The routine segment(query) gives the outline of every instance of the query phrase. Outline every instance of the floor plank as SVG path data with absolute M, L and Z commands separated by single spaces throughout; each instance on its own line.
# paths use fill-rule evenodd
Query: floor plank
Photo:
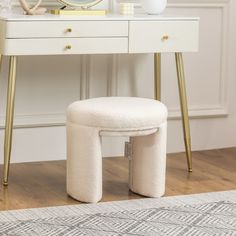
M 80 203 L 69 197 L 66 193 L 66 172 L 65 161 L 54 161 L 52 162 L 29 163 L 15 164 L 11 165 L 10 181 L 8 187 L 0 186 L 0 210 L 4 210 L 28 208 L 54 206 Z M 186 158 L 184 153 L 172 154 L 168 155 L 167 162 L 166 196 L 228 190 L 236 189 L 236 148 L 193 152 L 193 157 L 194 169 L 193 173 L 186 172 Z M 128 161 L 123 158 L 104 158 L 103 165 L 103 196 L 102 201 L 114 201 L 119 200 L 134 199 L 142 197 L 129 191 L 128 186 Z M 2 164 L 0 167 L 0 173 L 2 173 Z

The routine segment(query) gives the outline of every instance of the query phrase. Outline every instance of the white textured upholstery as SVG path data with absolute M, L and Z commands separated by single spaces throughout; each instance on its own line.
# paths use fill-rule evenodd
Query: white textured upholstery
M 163 195 L 165 190 L 166 140 L 166 131 L 167 109 L 162 103 L 151 99 L 128 97 L 105 97 L 103 98 L 97 98 L 80 101 L 74 103 L 69 106 L 67 112 L 67 191 L 69 195 L 78 200 L 85 202 L 98 202 L 102 197 L 102 164 L 101 141 L 101 135 L 122 136 L 131 136 L 132 152 L 130 164 L 130 172 L 129 185 L 131 190 L 142 195 L 153 197 L 159 197 Z
M 165 106 L 161 103 L 155 100 L 142 98 L 132 97 L 103 97 L 99 98 L 95 98 L 75 102 L 70 105 L 68 109 L 67 116 L 68 121 L 91 127 L 98 127 L 102 129 L 111 130 L 139 130 L 156 127 L 165 121 L 167 116 L 167 110 Z

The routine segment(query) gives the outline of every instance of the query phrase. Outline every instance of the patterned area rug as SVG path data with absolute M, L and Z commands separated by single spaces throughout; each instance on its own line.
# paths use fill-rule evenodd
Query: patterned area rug
M 33 236 L 37 235 L 44 236 L 54 236 L 58 235 L 65 236 L 82 235 L 91 236 L 95 235 L 114 236 L 119 236 L 124 235 L 128 236 L 135 235 L 141 235 L 145 236 L 152 235 L 169 235 L 178 236 L 189 235 L 206 236 L 211 235 L 218 236 L 236 236 L 236 191 L 221 192 L 183 196 L 168 197 L 157 199 L 145 199 L 93 204 L 85 204 L 69 206 L 44 208 L 0 212 L 0 235 L 23 236 Z

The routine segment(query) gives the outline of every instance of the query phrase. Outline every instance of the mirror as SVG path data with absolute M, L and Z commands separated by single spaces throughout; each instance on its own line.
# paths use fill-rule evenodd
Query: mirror
M 80 7 L 84 9 L 86 9 L 97 4 L 101 1 L 103 0 L 60 0 L 58 1 L 67 6 Z

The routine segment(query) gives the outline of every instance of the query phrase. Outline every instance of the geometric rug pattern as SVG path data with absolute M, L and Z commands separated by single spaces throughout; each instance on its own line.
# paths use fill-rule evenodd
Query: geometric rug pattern
M 146 207 L 142 206 L 141 209 L 132 209 L 104 212 L 62 216 L 64 215 L 42 218 L 35 218 L 20 220 L 7 220 L 0 222 L 0 235 L 17 236 L 55 236 L 53 235 L 70 236 L 78 235 L 85 236 L 129 236 L 138 235 L 146 236 L 159 235 L 182 236 L 213 236 L 236 236 L 236 202 L 232 202 L 227 200 L 213 201 L 203 203 L 168 206 Z

